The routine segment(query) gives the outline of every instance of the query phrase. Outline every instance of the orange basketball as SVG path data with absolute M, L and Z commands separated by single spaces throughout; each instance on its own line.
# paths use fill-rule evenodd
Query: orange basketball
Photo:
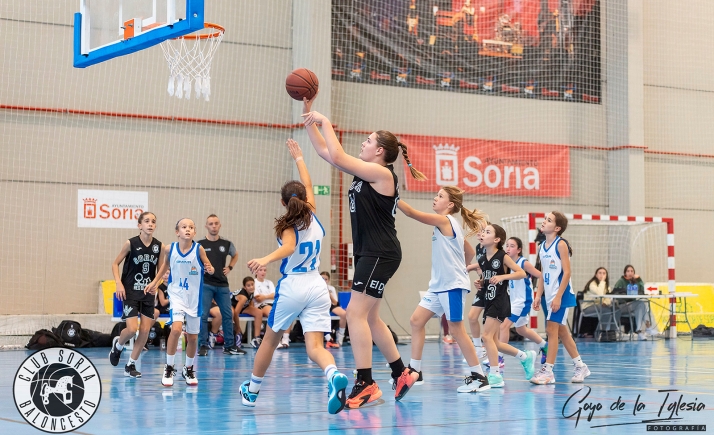
M 315 96 L 318 90 L 319 82 L 317 76 L 310 70 L 303 68 L 298 68 L 291 72 L 286 79 L 286 89 L 289 95 L 295 100 L 302 101 L 304 97 L 310 100 Z

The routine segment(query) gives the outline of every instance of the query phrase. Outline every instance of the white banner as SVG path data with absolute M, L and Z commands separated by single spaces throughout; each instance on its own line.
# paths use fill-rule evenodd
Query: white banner
M 83 228 L 131 228 L 136 229 L 138 223 L 137 220 L 140 214 L 148 210 L 148 192 L 126 191 L 88 190 L 78 189 L 78 227 Z

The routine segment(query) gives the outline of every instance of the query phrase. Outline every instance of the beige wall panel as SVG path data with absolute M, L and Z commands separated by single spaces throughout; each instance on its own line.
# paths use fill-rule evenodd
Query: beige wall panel
M 685 3 L 662 0 L 648 0 L 643 2 L 644 22 L 643 34 L 644 54 L 644 84 L 647 85 L 714 92 L 714 81 L 708 72 L 714 64 L 714 52 L 707 48 L 709 37 L 714 31 L 714 4 L 709 0 L 692 0 Z

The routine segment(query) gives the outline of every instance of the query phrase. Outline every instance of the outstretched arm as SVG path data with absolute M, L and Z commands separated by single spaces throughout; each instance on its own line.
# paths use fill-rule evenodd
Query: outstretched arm
M 403 200 L 400 199 L 397 205 L 400 211 L 411 218 L 425 224 L 438 227 L 443 235 L 449 237 L 453 237 L 454 233 L 449 219 L 445 216 L 434 213 L 426 213 L 415 209 Z
M 308 130 L 308 134 L 311 138 L 309 129 L 313 128 L 317 125 L 321 125 L 323 138 L 332 164 L 343 171 L 359 177 L 364 180 L 371 183 L 380 183 L 378 182 L 392 183 L 392 173 L 385 167 L 376 163 L 366 162 L 358 158 L 351 156 L 345 152 L 336 135 L 330 121 L 323 115 L 316 111 L 312 111 L 303 115 L 305 125 Z M 319 155 L 320 151 L 314 141 L 313 143 Z M 371 136 L 366 140 L 372 141 Z
M 307 202 L 312 207 L 313 211 L 316 211 L 316 207 L 315 202 L 313 188 L 310 175 L 304 160 L 302 151 L 298 143 L 292 139 L 288 139 L 286 143 L 291 154 L 296 164 L 300 176 L 300 180 L 306 189 Z
M 333 161 L 328 150 L 325 139 L 320 132 L 317 124 L 313 123 L 309 125 L 305 123 L 306 131 L 315 150 L 319 156 L 332 165 L 341 170 L 343 169 L 336 165 Z M 308 114 L 311 110 L 312 104 L 317 97 L 317 93 L 310 101 L 303 97 L 303 113 Z
M 295 230 L 292 228 L 286 228 L 281 235 L 282 245 L 277 249 L 263 258 L 255 259 L 251 260 L 246 264 L 254 275 L 260 267 L 266 266 L 270 263 L 288 257 L 294 253 L 296 246 L 296 241 Z

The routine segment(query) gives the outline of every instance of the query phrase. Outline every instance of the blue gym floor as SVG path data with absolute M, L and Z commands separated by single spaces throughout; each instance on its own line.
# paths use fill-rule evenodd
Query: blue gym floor
M 140 361 L 141 380 L 123 377 L 124 354 L 119 367 L 110 366 L 107 348 L 81 350 L 96 366 L 102 379 L 103 391 L 99 409 L 92 419 L 76 432 L 82 434 L 181 434 L 185 433 L 246 434 L 345 433 L 349 434 L 386 433 L 400 434 L 477 433 L 512 434 L 568 433 L 633 434 L 646 432 L 645 420 L 668 419 L 672 411 L 667 408 L 673 402 L 703 404 L 701 411 L 681 411 L 660 424 L 707 425 L 707 432 L 714 432 L 714 340 L 692 340 L 688 336 L 672 340 L 641 341 L 609 343 L 578 341 L 580 353 L 592 372 L 585 384 L 571 384 L 572 363 L 561 347 L 555 371 L 557 384 L 545 386 L 532 385 L 523 378 L 523 370 L 514 358 L 506 357 L 505 388 L 482 393 L 457 394 L 456 389 L 462 382 L 463 359 L 457 345 L 426 343 L 423 359 L 424 385 L 414 387 L 400 403 L 395 403 L 384 360 L 375 348 L 375 377 L 385 395 L 374 405 L 329 416 L 326 410 L 326 382 L 321 370 L 307 359 L 304 348 L 297 343 L 288 350 L 277 350 L 254 409 L 241 406 L 239 385 L 250 376 L 254 350 L 243 356 L 226 356 L 219 348 L 197 359 L 198 387 L 187 387 L 178 373 L 173 388 L 161 387 L 160 380 L 166 357 L 156 347 L 144 353 Z M 0 351 L 0 433 L 18 435 L 39 432 L 24 421 L 14 405 L 12 392 L 13 376 L 30 351 Z M 351 349 L 348 345 L 333 352 L 339 369 L 350 376 L 354 367 Z M 587 422 L 588 411 L 583 411 L 576 428 L 576 418 L 563 418 L 588 404 L 603 407 Z M 409 362 L 410 346 L 398 346 L 403 359 Z M 622 411 L 609 408 L 619 398 L 624 405 Z M 639 395 L 640 411 L 633 415 L 633 408 Z M 580 403 L 588 388 L 592 389 L 587 399 Z M 573 397 L 563 411 L 567 398 L 583 388 Z M 176 361 L 183 361 L 183 353 L 178 353 Z M 527 343 L 525 347 L 535 349 L 535 345 Z

